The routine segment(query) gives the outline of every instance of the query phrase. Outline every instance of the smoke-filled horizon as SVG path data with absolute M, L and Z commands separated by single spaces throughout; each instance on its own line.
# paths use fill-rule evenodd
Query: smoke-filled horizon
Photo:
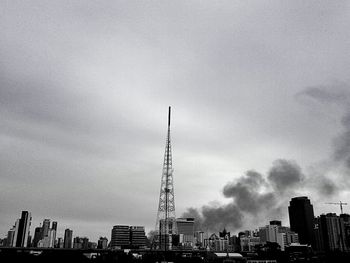
M 297 163 L 293 160 L 278 159 L 274 161 L 268 172 L 265 176 L 254 170 L 248 170 L 245 174 L 224 186 L 222 190 L 223 196 L 228 199 L 228 203 L 222 204 L 208 204 L 198 208 L 188 208 L 181 217 L 194 217 L 196 221 L 195 228 L 198 230 L 221 231 L 225 228 L 232 231 L 245 230 L 241 227 L 255 226 L 255 230 L 258 226 L 262 226 L 272 220 L 283 220 L 286 226 L 289 221 L 287 211 L 291 198 L 304 195 L 312 198 L 316 200 L 320 198 L 332 198 L 341 191 L 348 192 L 349 185 L 346 181 L 350 170 L 350 85 L 346 83 L 337 83 L 329 86 L 315 86 L 306 88 L 294 96 L 299 100 L 313 101 L 327 107 L 333 104 L 339 107 L 342 114 L 341 121 L 343 128 L 342 132 L 333 139 L 331 155 L 325 160 L 320 160 L 323 164 L 313 164 L 314 168 L 305 174 Z
M 58 222 L 58 237 L 62 236 L 65 228 L 73 229 L 73 236 L 86 236 L 95 241 L 100 236 L 110 237 L 112 226 L 119 224 L 145 226 L 147 232 L 155 228 L 167 124 L 168 105 L 172 107 L 171 131 L 176 215 L 196 215 L 203 227 L 217 231 L 223 227 L 235 231 L 267 224 L 269 219 L 280 219 L 288 226 L 287 206 L 290 198 L 297 195 L 309 195 L 316 214 L 340 211 L 338 207 L 325 202 L 349 201 L 348 180 L 350 161 L 349 43 L 350 5 L 348 1 L 305 1 L 301 0 L 285 1 L 272 0 L 267 4 L 261 1 L 200 1 L 66 0 L 8 1 L 0 1 L 0 238 L 5 237 L 22 210 L 30 211 L 33 217 L 32 230 L 47 218 Z M 349 213 L 350 207 L 345 206 L 344 211 Z

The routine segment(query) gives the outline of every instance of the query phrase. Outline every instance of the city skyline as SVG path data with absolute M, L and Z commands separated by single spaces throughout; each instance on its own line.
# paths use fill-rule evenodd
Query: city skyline
M 230 222 L 230 229 L 248 229 L 258 221 L 280 220 L 289 226 L 287 205 L 291 197 L 305 195 L 311 199 L 316 214 L 335 212 L 339 215 L 339 207 L 324 203 L 350 200 L 348 188 L 350 130 L 349 126 L 350 104 L 349 64 L 347 47 L 350 37 L 346 26 L 350 23 L 349 4 L 342 1 L 307 2 L 297 1 L 272 1 L 268 7 L 258 1 L 248 2 L 150 2 L 146 3 L 115 1 L 100 3 L 80 1 L 39 1 L 35 4 L 22 1 L 5 1 L 0 4 L 2 14 L 0 18 L 2 39 L 0 47 L 0 131 L 0 235 L 4 237 L 21 210 L 28 210 L 33 214 L 32 229 L 47 217 L 59 222 L 57 237 L 62 235 L 65 228 L 73 229 L 76 236 L 87 236 L 94 240 L 110 233 L 111 226 L 118 224 L 145 225 L 147 232 L 154 228 L 159 194 L 159 180 L 161 176 L 167 112 L 167 106 L 172 106 L 172 138 L 177 217 L 204 212 L 200 219 L 203 225 L 213 228 L 214 212 L 221 212 L 218 229 Z M 344 205 L 344 212 L 349 213 L 349 207 Z
M 168 248 L 177 250 L 183 248 L 196 249 L 206 249 L 222 251 L 228 249 L 232 251 L 256 251 L 260 245 L 264 246 L 269 242 L 277 243 L 282 251 L 293 245 L 302 246 L 308 245 L 317 251 L 334 251 L 340 248 L 342 251 L 349 252 L 349 231 L 350 215 L 331 213 L 314 215 L 312 202 L 305 195 L 291 198 L 288 209 L 291 224 L 286 226 L 279 220 L 271 220 L 268 224 L 261 222 L 252 229 L 239 229 L 236 234 L 226 230 L 226 226 L 220 231 L 209 232 L 204 229 L 195 226 L 196 218 L 176 218 L 176 234 L 173 232 L 173 244 Z M 110 244 L 108 238 L 100 235 L 96 243 L 87 236 L 73 235 L 73 229 L 65 229 L 63 237 L 56 237 L 58 222 L 45 218 L 40 226 L 35 227 L 34 234 L 30 234 L 30 229 L 32 217 L 30 212 L 23 210 L 20 217 L 4 239 L 0 238 L 0 247 L 11 247 L 40 248 L 97 249 L 105 248 L 116 249 L 146 249 L 165 250 L 158 245 L 159 240 L 153 235 L 149 237 L 147 242 L 146 234 L 144 226 L 114 225 L 111 231 Z

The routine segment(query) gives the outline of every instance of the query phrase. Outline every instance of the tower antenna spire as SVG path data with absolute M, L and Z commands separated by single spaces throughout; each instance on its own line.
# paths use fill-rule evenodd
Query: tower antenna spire
M 171 108 L 169 105 L 168 114 L 168 126 L 170 129 L 171 112 Z
M 167 250 L 172 249 L 172 235 L 177 233 L 176 223 L 175 206 L 175 200 L 173 180 L 172 155 L 171 147 L 170 130 L 171 111 L 171 107 L 169 105 L 168 112 L 168 126 L 163 166 L 161 182 L 159 202 L 156 224 L 156 231 L 158 232 L 156 236 L 156 245 L 158 249 Z

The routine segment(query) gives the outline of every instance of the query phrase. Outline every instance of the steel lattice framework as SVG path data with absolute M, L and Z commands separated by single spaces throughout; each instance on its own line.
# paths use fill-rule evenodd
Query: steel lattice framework
M 170 131 L 170 127 L 171 107 L 169 107 L 168 118 L 168 128 L 166 142 L 161 183 L 160 192 L 159 203 L 156 224 L 156 230 L 158 233 L 157 238 L 158 248 L 163 249 L 171 249 L 172 245 L 172 235 L 177 233 L 176 223 L 175 206 L 175 201 L 173 179 L 172 156 L 171 146 Z

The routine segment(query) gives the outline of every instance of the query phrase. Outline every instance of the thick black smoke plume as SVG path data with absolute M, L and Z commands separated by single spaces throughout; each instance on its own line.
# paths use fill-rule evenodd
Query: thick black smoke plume
M 259 173 L 255 171 L 248 171 L 241 177 L 236 180 L 225 185 L 223 189 L 223 195 L 231 201 L 225 205 L 208 205 L 204 206 L 200 209 L 190 208 L 182 215 L 185 217 L 192 217 L 196 218 L 197 229 L 216 231 L 222 230 L 224 227 L 231 230 L 236 230 L 241 228 L 247 222 L 254 224 L 258 223 L 258 219 L 263 216 L 269 219 L 275 219 L 269 215 L 280 216 L 286 205 L 287 200 L 286 193 L 294 192 L 296 188 L 300 187 L 304 177 L 299 166 L 293 161 L 284 160 L 280 159 L 275 161 L 268 174 L 267 180 Z
M 343 129 L 342 133 L 334 139 L 334 147 L 333 154 L 330 159 L 323 162 L 315 168 L 310 171 L 306 177 L 298 164 L 294 161 L 282 159 L 276 160 L 265 177 L 261 174 L 255 171 L 247 171 L 244 175 L 237 179 L 226 184 L 223 189 L 223 193 L 224 197 L 229 198 L 230 202 L 225 205 L 206 205 L 199 209 L 195 208 L 190 208 L 182 215 L 185 217 L 192 217 L 196 218 L 196 228 L 201 230 L 216 231 L 222 230 L 225 227 L 231 231 L 240 230 L 243 225 L 260 225 L 268 222 L 268 220 L 286 217 L 288 203 L 291 197 L 302 194 L 311 190 L 317 195 L 322 196 L 331 196 L 341 187 L 336 180 L 333 180 L 329 171 L 335 164 L 348 170 L 346 174 L 350 174 L 350 86 L 344 83 L 336 83 L 335 85 L 327 86 L 309 87 L 296 95 L 296 98 L 301 99 L 312 100 L 317 103 L 327 106 L 331 104 L 335 105 L 345 112 L 341 122 Z M 329 164 L 330 167 L 325 167 L 324 163 Z

